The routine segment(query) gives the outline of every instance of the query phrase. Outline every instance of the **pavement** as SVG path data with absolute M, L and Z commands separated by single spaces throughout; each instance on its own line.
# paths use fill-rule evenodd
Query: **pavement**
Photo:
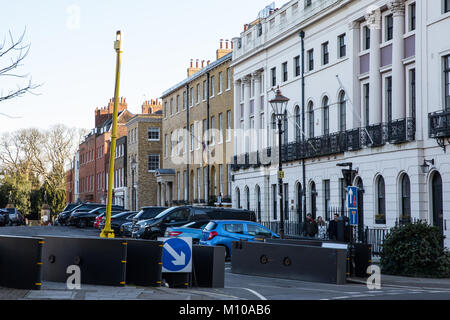
M 381 274 L 381 280 L 382 286 L 387 287 L 396 287 L 400 288 L 403 287 L 425 289 L 446 289 L 450 290 L 450 278 L 445 279 L 423 278 L 404 277 L 398 276 L 387 275 Z M 358 278 L 349 278 L 347 282 L 352 283 L 366 284 L 366 279 Z

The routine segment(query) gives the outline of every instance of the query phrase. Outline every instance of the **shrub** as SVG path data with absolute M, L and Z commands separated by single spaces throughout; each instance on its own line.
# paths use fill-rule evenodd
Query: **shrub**
M 398 227 L 393 228 L 385 240 L 381 254 L 381 264 L 383 273 L 387 274 L 404 276 L 419 277 L 432 277 L 443 278 L 450 277 L 450 254 L 441 246 L 445 238 L 439 229 L 422 222 L 412 224 L 408 224 Z

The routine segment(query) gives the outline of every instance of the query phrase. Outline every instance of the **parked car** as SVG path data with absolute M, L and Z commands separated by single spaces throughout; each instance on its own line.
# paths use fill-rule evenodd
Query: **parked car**
M 100 215 L 106 212 L 106 207 L 100 207 L 87 212 L 83 210 L 79 211 L 77 210 L 72 213 L 70 218 L 69 221 L 69 225 L 74 226 L 76 226 L 80 228 L 84 228 L 88 226 L 92 226 L 98 215 Z M 113 206 L 111 211 L 112 215 L 120 213 L 124 211 L 123 207 L 119 207 Z
M 21 212 L 19 211 L 15 208 L 8 208 L 4 210 L 7 210 L 9 214 L 9 221 L 8 225 L 17 226 L 21 226 L 26 224 L 25 221 L 25 219 Z
M 139 237 L 143 239 L 154 240 L 165 235 L 167 227 L 180 227 L 192 222 L 204 222 L 205 224 L 212 220 L 233 220 L 256 221 L 255 213 L 252 211 L 235 209 L 211 207 L 204 207 L 182 206 L 180 207 L 175 207 L 168 209 L 161 213 L 145 226 L 145 231 L 139 231 L 143 234 Z
M 0 226 L 7 226 L 9 223 L 9 212 L 5 209 L 0 209 Z
M 188 224 L 181 227 L 171 227 L 167 228 L 164 236 L 167 237 L 183 237 L 192 238 L 194 244 L 198 244 L 201 238 L 201 235 L 203 230 L 208 224 L 208 222 L 201 221 L 199 222 L 194 222 L 188 223 Z
M 119 235 L 126 237 L 131 237 L 134 229 L 137 226 L 139 222 L 150 220 L 154 218 L 167 209 L 166 207 L 143 207 L 139 213 L 134 217 L 132 222 L 129 222 L 122 225 L 119 231 Z M 139 226 L 140 228 L 140 223 Z
M 226 250 L 226 258 L 230 258 L 232 251 L 232 241 L 263 241 L 267 238 L 280 238 L 280 236 L 258 223 L 245 221 L 234 221 L 216 220 L 210 222 L 203 230 L 199 244 L 206 246 L 223 246 Z
M 100 225 L 103 219 L 106 215 L 106 212 L 97 216 L 93 225 L 94 228 L 99 229 L 100 229 Z
M 70 205 L 69 210 L 61 212 L 58 216 L 55 222 L 57 225 L 61 225 L 62 226 L 67 225 L 72 213 L 77 210 L 78 211 L 83 211 L 88 212 L 94 209 L 101 207 L 107 207 L 103 204 L 85 203 L 83 203 L 73 208 Z
M 133 218 L 139 213 L 135 211 L 127 211 L 129 212 L 124 212 L 114 215 L 111 216 L 111 228 L 114 232 L 115 234 L 119 234 L 120 232 L 120 227 L 125 223 L 132 222 Z M 99 229 L 104 229 L 106 221 L 106 216 L 107 215 L 103 214 L 99 225 Z

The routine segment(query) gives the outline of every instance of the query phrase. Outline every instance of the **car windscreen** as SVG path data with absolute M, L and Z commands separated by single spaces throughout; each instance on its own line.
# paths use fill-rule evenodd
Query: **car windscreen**
M 155 218 L 159 218 L 158 217 L 162 211 L 165 211 L 164 208 L 144 208 L 138 215 L 137 214 L 135 218 L 139 220 L 146 220 Z

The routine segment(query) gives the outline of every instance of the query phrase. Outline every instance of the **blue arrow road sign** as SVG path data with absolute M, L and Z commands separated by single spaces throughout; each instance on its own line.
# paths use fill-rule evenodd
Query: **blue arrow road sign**
M 358 207 L 358 188 L 356 187 L 349 187 L 348 190 L 348 206 L 349 210 L 352 209 L 357 209 Z
M 162 238 L 157 240 L 164 242 L 163 251 L 163 262 L 162 273 L 188 273 L 192 272 L 192 238 Z

